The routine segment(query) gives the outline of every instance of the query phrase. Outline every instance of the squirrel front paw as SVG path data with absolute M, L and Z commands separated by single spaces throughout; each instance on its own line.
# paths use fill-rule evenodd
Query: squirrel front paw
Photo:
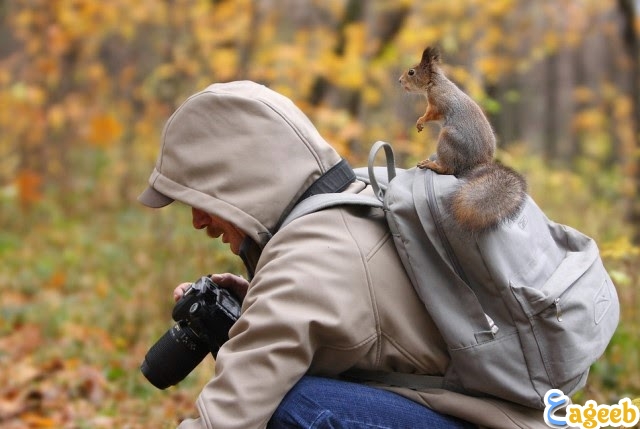
M 421 169 L 426 169 L 431 170 L 438 174 L 454 174 L 454 171 L 452 169 L 445 166 L 436 161 L 429 159 L 425 159 L 417 164 L 417 167 Z
M 424 129 L 424 122 L 423 122 L 419 120 L 416 123 L 416 127 L 419 133 L 420 132 Z
M 436 166 L 436 163 L 433 161 L 429 159 L 425 159 L 417 164 L 417 167 L 423 169 L 431 169 Z

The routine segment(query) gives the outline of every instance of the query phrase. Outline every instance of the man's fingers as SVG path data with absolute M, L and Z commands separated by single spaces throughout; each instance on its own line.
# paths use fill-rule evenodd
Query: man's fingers
M 211 275 L 211 280 L 220 286 L 229 290 L 239 298 L 243 300 L 246 295 L 249 286 L 249 282 L 241 276 L 230 273 L 223 273 Z M 183 296 L 185 291 L 191 286 L 191 282 L 180 283 L 174 290 L 173 295 L 174 301 L 178 301 Z
M 211 276 L 212 282 L 213 281 L 220 286 L 228 289 L 232 292 L 239 298 L 243 300 L 246 295 L 249 286 L 249 282 L 241 276 L 230 273 L 222 273 L 220 274 L 214 274 Z
M 184 283 L 182 283 L 175 288 L 173 292 L 173 295 L 174 301 L 178 301 L 184 294 L 184 293 L 192 283 L 188 282 Z

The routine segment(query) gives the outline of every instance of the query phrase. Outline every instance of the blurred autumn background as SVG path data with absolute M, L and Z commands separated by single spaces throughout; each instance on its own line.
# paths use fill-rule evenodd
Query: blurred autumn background
M 413 125 L 426 106 L 423 97 L 405 94 L 396 82 L 402 70 L 417 62 L 424 46 L 440 44 L 448 75 L 478 101 L 489 116 L 499 138 L 500 159 L 528 176 L 531 194 L 552 219 L 575 227 L 596 238 L 622 301 L 622 322 L 605 356 L 594 365 L 588 387 L 574 399 L 612 404 L 622 397 L 640 397 L 638 286 L 640 282 L 640 78 L 638 1 L 630 0 L 451 0 L 447 1 L 265 0 L 5 0 L 0 2 L 0 420 L 2 428 L 172 428 L 184 417 L 194 414 L 194 398 L 213 371 L 210 356 L 180 386 L 159 392 L 143 379 L 137 368 L 149 346 L 170 326 L 171 292 L 178 282 L 197 279 L 202 273 L 243 269 L 225 247 L 191 228 L 189 210 L 177 203 L 159 212 L 143 208 L 135 201 L 153 166 L 164 121 L 186 97 L 213 82 L 246 79 L 258 81 L 292 98 L 312 119 L 323 135 L 355 165 L 363 165 L 370 146 L 376 140 L 392 141 L 402 166 L 409 167 L 435 149 L 437 126 L 418 134 Z

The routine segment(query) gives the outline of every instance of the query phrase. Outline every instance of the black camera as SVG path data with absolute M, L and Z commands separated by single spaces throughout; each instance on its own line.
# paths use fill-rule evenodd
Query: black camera
M 203 276 L 189 287 L 173 308 L 172 317 L 177 323 L 164 334 L 148 351 L 140 368 L 144 376 L 157 388 L 164 389 L 180 382 L 200 363 L 210 351 L 215 359 L 219 349 L 228 339 L 228 331 L 240 315 L 240 302 L 229 290 L 220 287 L 207 276 Z

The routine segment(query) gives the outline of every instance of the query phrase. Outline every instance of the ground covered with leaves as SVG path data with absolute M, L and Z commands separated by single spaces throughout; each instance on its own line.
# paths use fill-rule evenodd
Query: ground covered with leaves
M 35 357 L 38 348 L 47 347 L 58 348 L 68 346 L 62 342 L 47 341 L 43 336 L 42 327 L 30 324 L 16 327 L 14 332 L 0 340 L 0 349 L 3 353 L 0 379 L 7 381 L 0 389 L 0 421 L 3 428 L 122 428 L 175 427 L 179 418 L 193 412 L 193 400 L 187 393 L 176 390 L 164 395 L 134 395 L 118 382 L 113 382 L 112 377 L 99 363 L 85 362 L 81 357 L 71 358 L 53 357 L 42 359 Z M 131 362 L 122 361 L 122 369 L 135 373 L 134 352 L 130 358 Z M 105 342 L 103 351 L 108 352 L 111 347 Z

